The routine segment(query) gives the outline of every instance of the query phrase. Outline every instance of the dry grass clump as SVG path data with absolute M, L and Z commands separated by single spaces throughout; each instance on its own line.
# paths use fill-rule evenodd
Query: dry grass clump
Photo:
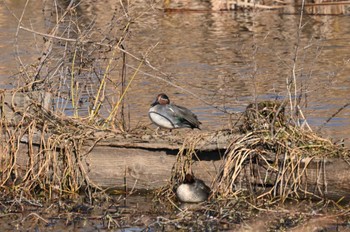
M 264 101 L 256 103 L 257 104 L 252 103 L 247 106 L 246 110 L 243 114 L 243 119 L 244 121 L 241 127 L 242 132 L 245 133 L 249 131 L 264 130 L 268 130 L 268 129 L 272 130 L 285 126 L 286 122 L 285 115 L 285 107 L 282 103 L 270 101 Z
M 48 196 L 50 198 L 56 194 L 77 193 L 83 187 L 87 189 L 86 193 L 90 195 L 92 190 L 98 188 L 87 178 L 88 164 L 83 160 L 90 149 L 83 148 L 82 143 L 88 139 L 97 142 L 100 138 L 94 132 L 108 130 L 112 130 L 116 133 L 122 133 L 128 130 L 124 104 L 129 88 L 143 63 L 147 55 L 143 58 L 134 57 L 126 51 L 124 46 L 129 35 L 129 31 L 132 19 L 143 12 L 125 11 L 130 7 L 121 2 L 115 5 L 108 15 L 110 22 L 102 24 L 95 18 L 88 19 L 84 17 L 84 6 L 79 2 L 72 1 L 64 2 L 49 1 L 43 4 L 43 13 L 47 15 L 50 27 L 46 33 L 28 27 L 19 18 L 18 29 L 29 32 L 36 36 L 43 37 L 43 44 L 36 44 L 42 48 L 41 56 L 31 65 L 20 63 L 20 72 L 16 75 L 19 85 L 10 91 L 3 91 L 0 95 L 1 118 L 0 123 L 1 154 L 0 161 L 0 188 L 3 193 L 29 197 L 36 195 Z M 132 56 L 138 67 L 130 73 L 126 73 L 126 54 Z M 120 78 L 113 78 L 116 74 Z
M 87 126 L 81 121 L 66 117 L 60 117 L 45 109 L 40 102 L 22 93 L 18 94 L 14 93 L 2 92 L 0 98 L 2 107 L 0 125 L 1 130 L 0 137 L 2 144 L 0 148 L 2 156 L 0 162 L 1 175 L 0 176 L 0 187 L 4 195 L 15 195 L 19 194 L 23 197 L 31 198 L 33 195 L 51 198 L 57 196 L 76 193 L 83 187 L 90 191 L 97 186 L 90 182 L 86 174 L 88 168 L 83 160 L 87 150 L 82 149 L 82 144 L 85 139 L 93 137 L 94 128 Z M 25 98 L 25 105 L 18 106 L 15 99 L 16 95 L 20 95 L 20 99 Z M 7 99 L 13 94 L 13 104 L 9 105 Z M 99 137 L 94 137 L 95 141 L 98 141 Z
M 197 151 L 198 144 L 204 140 L 203 135 L 200 134 L 195 136 L 186 137 L 181 148 L 179 150 L 176 161 L 174 165 L 172 170 L 169 184 L 158 190 L 158 197 L 165 197 L 169 200 L 174 199 L 175 195 L 175 190 L 180 183 L 184 180 L 187 173 L 193 174 L 192 169 L 192 165 L 195 160 L 199 161 L 200 160 L 197 155 L 196 151 Z
M 284 107 L 279 103 L 274 104 L 270 102 L 266 103 L 262 102 L 255 107 L 252 105 L 248 106 L 245 115 L 245 120 L 242 127 L 245 133 L 232 141 L 226 152 L 223 164 L 220 169 L 216 184 L 215 193 L 223 197 L 234 195 L 241 191 L 249 192 L 256 200 L 263 197 L 278 198 L 284 200 L 290 197 L 302 197 L 313 195 L 321 196 L 326 185 L 325 179 L 317 179 L 314 183 L 319 191 L 317 194 L 309 192 L 310 188 L 306 185 L 310 183 L 307 177 L 307 168 L 311 161 L 315 159 L 321 160 L 326 157 L 343 157 L 348 155 L 348 151 L 342 147 L 336 145 L 329 140 L 320 137 L 311 131 L 307 131 L 288 122 L 284 114 Z M 326 170 L 321 168 L 318 170 L 321 174 Z

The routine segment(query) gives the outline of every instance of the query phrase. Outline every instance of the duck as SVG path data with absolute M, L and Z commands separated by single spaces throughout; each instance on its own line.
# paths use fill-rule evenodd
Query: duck
M 210 189 L 202 180 L 198 179 L 197 179 L 191 174 L 186 174 L 183 183 L 182 183 L 177 187 L 176 191 L 176 195 L 178 199 L 182 202 L 187 203 L 199 203 L 207 200 L 210 194 Z
M 155 100 L 152 104 L 148 114 L 151 121 L 156 125 L 160 128 L 172 129 L 183 128 L 189 128 L 193 129 L 195 128 L 200 129 L 200 125 L 201 123 L 198 119 L 196 115 L 188 109 L 182 106 L 171 104 L 168 95 L 161 93 L 157 95 Z

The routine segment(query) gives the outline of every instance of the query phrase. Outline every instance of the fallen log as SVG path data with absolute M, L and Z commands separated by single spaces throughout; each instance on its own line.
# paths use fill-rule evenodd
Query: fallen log
M 179 148 L 166 144 L 162 147 L 160 143 L 155 143 L 154 147 L 148 141 L 143 148 L 142 143 L 122 142 L 114 142 L 110 139 L 98 143 L 91 149 L 91 144 L 84 146 L 85 153 L 82 157 L 83 164 L 88 178 L 96 185 L 105 188 L 116 188 L 123 189 L 126 187 L 130 189 L 144 189 L 151 190 L 159 188 L 169 184 L 170 179 L 173 167 L 176 162 L 176 156 L 179 152 Z M 350 181 L 349 162 L 344 158 L 315 158 L 311 159 L 306 157 L 300 160 L 304 169 L 301 176 L 298 184 L 305 192 L 299 192 L 301 198 L 308 197 L 312 195 L 319 198 L 338 200 L 342 198 L 347 201 L 350 200 Z M 202 146 L 197 152 L 197 157 L 193 158 L 192 170 L 196 177 L 202 179 L 210 186 L 216 181 L 223 164 L 223 158 L 225 151 L 225 147 L 219 147 L 214 150 L 212 145 L 207 148 Z M 250 187 L 255 186 L 255 191 L 260 194 L 264 192 L 268 192 L 272 186 L 276 183 L 277 174 L 272 172 L 260 163 L 254 163 L 252 168 L 247 165 L 240 173 L 235 184 L 235 191 L 240 190 L 251 191 Z M 18 159 L 21 169 L 25 169 L 29 162 L 25 157 L 27 153 L 28 144 L 23 143 L 21 147 L 21 152 L 24 159 Z M 275 157 L 264 157 L 268 162 L 272 163 L 276 162 Z

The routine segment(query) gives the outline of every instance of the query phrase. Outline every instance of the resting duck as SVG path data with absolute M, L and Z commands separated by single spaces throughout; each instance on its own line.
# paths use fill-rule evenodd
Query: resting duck
M 178 199 L 182 202 L 189 203 L 197 203 L 205 201 L 208 199 L 210 193 L 210 189 L 203 181 L 199 179 L 195 179 L 193 175 L 191 174 L 186 174 L 185 178 L 182 184 L 179 185 L 176 191 L 176 195 Z
M 193 129 L 196 128 L 200 129 L 199 126 L 201 123 L 197 118 L 197 116 L 188 109 L 184 107 L 173 104 L 170 104 L 170 101 L 167 95 L 162 93 L 157 96 L 155 101 L 151 105 L 149 112 L 149 116 L 152 122 L 158 126 L 158 127 L 170 129 L 183 128 L 189 128 Z

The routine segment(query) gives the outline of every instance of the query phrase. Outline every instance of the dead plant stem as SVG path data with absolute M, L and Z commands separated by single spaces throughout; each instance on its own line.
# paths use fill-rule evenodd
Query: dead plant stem
M 130 22 L 128 22 L 124 29 L 123 34 L 123 36 L 121 36 L 118 42 L 114 47 L 113 52 L 110 58 L 109 59 L 108 64 L 105 71 L 102 79 L 97 93 L 95 97 L 95 102 L 94 102 L 92 110 L 90 114 L 90 120 L 91 120 L 95 117 L 99 110 L 101 104 L 100 100 L 101 101 L 100 97 L 101 97 L 103 90 L 104 92 L 107 76 L 109 75 L 109 71 L 116 52 L 123 40 L 126 35 L 125 33 L 128 31 L 128 27 L 130 26 Z
M 119 108 L 120 103 L 124 100 L 123 99 L 135 77 L 136 77 L 143 63 L 143 61 L 141 61 L 138 66 L 130 80 L 121 96 L 106 120 L 106 122 L 110 122 L 115 116 Z
M 298 95 L 297 82 L 297 73 L 296 75 L 297 64 L 299 52 L 299 49 L 301 41 L 301 34 L 303 26 L 302 27 L 303 16 L 304 10 L 305 0 L 302 0 L 302 4 L 299 21 L 297 33 L 297 42 L 295 46 L 294 53 L 293 63 L 292 68 L 292 79 L 287 78 L 287 88 L 289 97 L 291 112 L 291 118 L 295 118 L 292 116 L 296 115 L 297 99 Z M 292 96 L 292 91 L 295 91 L 293 92 L 294 98 Z M 299 123 L 299 120 L 294 120 L 298 123 Z
M 75 103 L 76 103 L 75 98 L 75 81 L 74 77 L 75 67 L 75 62 L 77 50 L 75 49 L 74 51 L 72 63 L 71 68 L 71 92 L 71 98 L 72 106 L 74 113 L 73 113 L 75 118 L 76 117 L 78 116 L 77 107 Z

